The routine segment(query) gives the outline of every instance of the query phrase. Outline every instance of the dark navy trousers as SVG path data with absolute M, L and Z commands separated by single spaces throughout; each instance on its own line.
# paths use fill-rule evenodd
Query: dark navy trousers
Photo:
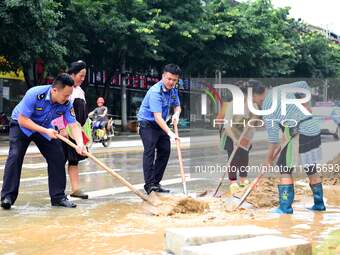
M 54 139 L 49 141 L 40 134 L 36 132 L 29 137 L 24 134 L 16 121 L 11 121 L 9 134 L 10 142 L 9 154 L 6 163 L 4 171 L 3 182 L 1 193 L 1 198 L 10 197 L 13 205 L 18 195 L 23 160 L 28 147 L 31 141 L 34 141 L 42 154 L 47 161 L 48 165 L 48 178 L 49 192 L 52 202 L 58 201 L 65 197 L 66 180 L 65 165 L 65 158 L 62 146 L 61 141 Z
M 140 128 L 139 132 L 143 143 L 144 148 L 143 159 L 143 171 L 144 175 L 145 187 L 149 187 L 153 185 L 159 185 L 162 179 L 169 159 L 170 153 L 170 139 L 168 135 L 164 131 L 158 127 L 154 127 L 140 123 Z

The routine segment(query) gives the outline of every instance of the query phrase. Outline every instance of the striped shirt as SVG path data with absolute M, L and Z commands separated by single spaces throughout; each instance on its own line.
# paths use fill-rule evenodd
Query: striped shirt
M 268 141 L 271 143 L 279 143 L 280 123 L 290 119 L 294 120 L 298 123 L 302 120 L 311 117 L 304 114 L 297 106 L 292 104 L 288 104 L 286 108 L 286 115 L 281 115 L 281 90 L 288 87 L 293 88 L 302 88 L 310 90 L 310 88 L 305 81 L 301 81 L 283 85 L 276 87 L 278 92 L 278 102 L 276 110 L 271 114 L 263 116 L 268 137 Z M 299 134 L 302 134 L 308 136 L 314 136 L 320 134 L 320 122 L 315 118 L 310 118 L 312 119 L 302 122 L 298 129 Z M 262 109 L 267 110 L 271 108 L 272 102 L 272 90 L 270 90 L 266 96 L 262 105 Z M 294 94 L 292 92 L 286 96 L 289 98 L 295 98 Z M 287 121 L 286 124 L 293 126 L 295 123 Z

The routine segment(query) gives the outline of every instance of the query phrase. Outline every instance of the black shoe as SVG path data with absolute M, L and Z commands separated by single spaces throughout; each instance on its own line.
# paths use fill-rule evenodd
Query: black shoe
M 55 201 L 51 202 L 52 206 L 58 206 L 70 208 L 75 208 L 77 205 L 70 201 L 65 197 L 58 201 Z
M 75 197 L 83 199 L 88 199 L 88 195 L 84 193 L 80 190 L 77 190 L 69 195 L 72 197 Z
M 144 188 L 146 192 L 148 195 L 152 192 L 155 191 L 153 192 L 158 192 L 158 186 L 154 185 L 145 185 Z
M 157 186 L 156 184 L 157 190 L 156 192 L 163 193 L 169 193 L 170 191 L 170 190 L 163 188 L 159 183 Z
M 6 210 L 9 210 L 11 208 L 12 202 L 10 198 L 9 197 L 5 197 L 2 201 L 1 199 L 1 207 Z

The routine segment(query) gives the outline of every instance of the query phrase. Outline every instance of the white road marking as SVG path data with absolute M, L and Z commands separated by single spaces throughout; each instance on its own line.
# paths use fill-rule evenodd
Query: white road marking
M 41 162 L 43 163 L 31 163 L 23 164 L 22 168 L 33 169 L 43 168 L 47 168 L 47 163 L 45 162 Z M 0 169 L 3 170 L 5 166 L 4 165 L 0 165 Z
M 89 198 L 101 197 L 104 196 L 117 194 L 121 193 L 130 192 L 130 189 L 126 187 L 119 187 L 115 188 L 110 188 L 104 189 L 88 192 L 85 193 L 89 195 Z M 175 178 L 173 179 L 162 180 L 162 186 L 164 186 L 181 183 L 183 179 L 179 178 Z M 187 178 L 186 181 L 189 182 L 201 180 L 205 179 L 203 178 Z M 144 183 L 140 184 L 132 185 L 137 189 L 143 189 L 144 185 Z M 80 198 L 76 198 L 71 197 L 69 198 L 71 201 L 80 200 Z
M 41 177 L 22 178 L 20 181 L 21 182 L 27 182 L 36 181 L 47 180 L 48 178 L 48 176 L 43 176 Z M 82 175 L 81 176 L 100 174 L 107 173 L 107 171 L 93 171 L 89 172 L 83 172 L 78 175 Z M 112 169 L 116 172 L 122 171 L 121 170 L 121 169 Z M 2 182 L 4 181 L 0 181 L 0 184 L 4 183 Z M 68 178 L 68 175 L 67 176 Z

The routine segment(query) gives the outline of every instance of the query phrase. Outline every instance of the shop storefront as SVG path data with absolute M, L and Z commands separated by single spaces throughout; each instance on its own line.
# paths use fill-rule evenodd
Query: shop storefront
M 126 84 L 126 92 L 127 118 L 128 122 L 132 122 L 136 120 L 138 111 L 143 99 L 145 96 L 149 88 L 160 80 L 158 77 L 154 77 L 141 75 L 137 75 L 125 74 L 127 75 L 118 74 L 114 75 L 110 78 L 106 77 L 106 72 L 92 72 L 88 69 L 88 75 L 86 85 L 84 87 L 90 111 L 95 108 L 96 97 L 104 96 L 109 112 L 115 120 L 116 124 L 120 125 L 122 117 L 122 83 Z M 184 122 L 188 123 L 190 116 L 190 81 L 188 80 L 181 81 L 178 86 L 182 109 L 182 114 L 181 116 Z
M 0 72 L 0 113 L 4 112 L 6 115 L 10 115 L 13 109 L 17 103 L 21 100 L 25 93 L 27 89 L 24 79 L 24 76 L 22 71 L 19 71 L 15 72 Z

